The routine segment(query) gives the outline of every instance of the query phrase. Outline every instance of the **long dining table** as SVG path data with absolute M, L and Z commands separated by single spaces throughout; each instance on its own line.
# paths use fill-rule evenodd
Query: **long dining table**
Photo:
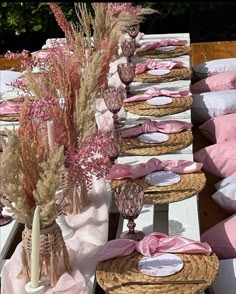
M 67 245 L 81 255 L 78 259 L 81 264 L 72 264 L 79 268 L 75 287 L 81 286 L 81 293 L 95 293 L 96 285 L 95 270 L 96 264 L 93 258 L 99 248 L 107 242 L 108 234 L 108 230 L 109 214 L 118 211 L 113 198 L 109 181 L 105 180 L 101 180 L 94 183 L 94 190 L 91 194 L 91 200 L 94 201 L 81 215 L 76 218 L 71 216 L 67 216 L 68 223 L 76 229 L 76 239 L 79 245 L 76 247 L 71 240 L 65 241 Z M 144 204 L 143 208 L 139 216 L 136 220 L 136 229 L 141 230 L 147 235 L 152 232 L 160 232 L 165 233 L 171 236 L 181 236 L 196 240 L 200 240 L 198 204 L 198 195 L 196 194 L 187 199 L 167 204 Z M 17 222 L 13 221 L 12 223 L 0 228 L 0 245 L 1 257 L 0 262 L 5 264 L 1 274 L 2 278 L 1 293 L 6 293 L 11 294 L 18 293 L 25 294 L 24 289 L 24 282 L 18 280 L 17 283 L 13 274 L 19 270 L 19 265 L 13 271 L 13 266 L 20 262 L 19 255 L 21 244 L 18 245 L 12 257 L 5 263 L 6 253 L 10 246 L 15 233 L 17 229 Z M 180 159 L 193 161 L 193 144 L 181 150 L 167 154 L 155 156 L 134 156 L 122 154 L 117 158 L 117 163 L 128 163 L 132 164 L 145 162 L 151 158 L 155 157 L 161 160 L 173 160 Z M 130 126 L 143 122 L 147 118 L 154 120 L 166 120 L 173 119 L 191 122 L 191 110 L 189 109 L 181 113 L 159 117 L 135 115 L 129 112 L 125 112 L 126 124 Z M 133 82 L 131 85 L 132 92 L 144 90 L 151 86 L 156 86 L 163 89 L 190 90 L 191 79 L 164 83 L 145 83 Z M 189 33 L 180 33 L 178 34 L 160 34 L 144 35 L 141 41 L 154 41 L 158 39 L 173 38 L 187 40 L 190 47 L 190 37 Z M 116 238 L 118 238 L 122 232 L 127 230 L 127 221 L 120 215 Z M 179 56 L 171 59 L 185 62 L 191 69 L 191 59 L 190 55 Z M 0 129 L 6 127 L 10 129 L 18 126 L 17 123 L 6 123 L 0 122 Z M 65 289 L 63 293 L 76 293 Z M 17 286 L 22 292 L 14 292 Z M 58 292 L 52 292 L 50 288 L 46 293 L 60 293 Z M 118 77 L 117 73 L 113 72 L 114 76 Z M 60 291 L 60 286 L 56 290 Z

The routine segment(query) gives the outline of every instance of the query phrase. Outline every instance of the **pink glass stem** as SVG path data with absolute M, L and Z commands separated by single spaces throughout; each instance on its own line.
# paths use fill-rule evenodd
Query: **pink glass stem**
M 134 230 L 136 226 L 135 221 L 134 223 L 134 219 L 130 219 L 132 218 L 128 219 L 128 222 L 127 226 L 129 230 L 129 234 L 135 234 L 135 230 Z

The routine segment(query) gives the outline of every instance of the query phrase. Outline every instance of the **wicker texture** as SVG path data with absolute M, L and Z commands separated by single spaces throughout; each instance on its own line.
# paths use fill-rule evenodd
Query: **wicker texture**
M 19 114 L 15 114 L 17 115 L 0 115 L 0 121 L 13 122 L 15 122 L 19 120 Z
M 152 75 L 145 73 L 135 75 L 134 80 L 136 82 L 147 82 L 154 83 L 169 82 L 173 81 L 190 79 L 191 77 L 192 72 L 190 68 L 175 68 L 170 70 L 170 73 L 167 74 L 162 76 Z
M 141 115 L 146 115 L 160 117 L 167 115 L 169 115 L 182 112 L 188 109 L 190 109 L 193 101 L 192 96 L 189 96 L 185 97 L 178 98 L 170 97 L 174 100 L 170 104 L 157 106 L 158 105 L 151 105 L 145 102 L 146 101 L 134 102 L 124 103 L 124 107 L 126 111 L 136 114 Z
M 40 230 L 40 279 L 46 284 L 53 286 L 55 286 L 61 275 L 65 272 L 71 273 L 71 269 L 69 257 L 65 243 L 63 238 L 61 229 L 55 221 L 51 226 Z M 22 269 L 20 273 L 19 272 L 19 277 L 24 277 L 25 281 L 30 281 L 30 267 L 31 253 L 32 243 L 31 239 L 32 231 L 25 226 L 25 228 L 22 233 Z
M 152 186 L 145 183 L 145 176 L 134 180 L 130 179 L 126 179 L 112 180 L 111 185 L 112 189 L 121 184 L 127 182 L 134 182 L 144 187 L 145 194 L 144 197 L 144 203 L 149 204 L 166 204 L 183 200 L 189 198 L 203 190 L 206 184 L 206 179 L 205 174 L 201 171 L 197 171 L 197 172 L 185 174 L 179 174 L 181 179 L 178 183 L 168 186 L 160 187 L 162 186 Z
M 169 139 L 165 142 L 154 144 L 149 144 L 139 141 L 137 137 L 125 138 L 122 139 L 121 149 L 121 153 L 133 155 L 158 155 L 170 153 L 180 150 L 185 148 L 191 144 L 193 139 L 191 131 L 187 130 L 188 131 L 183 131 L 179 133 L 167 134 L 169 135 Z
M 218 273 L 219 263 L 218 259 L 215 254 L 208 256 L 200 254 L 176 254 L 184 260 L 184 268 L 179 272 L 177 274 L 166 277 L 156 277 L 146 276 L 138 270 L 138 262 L 143 256 L 136 252 L 127 256 L 110 259 L 99 263 L 96 272 L 96 278 L 98 283 L 107 293 L 120 294 L 142 294 L 140 293 L 149 294 L 157 293 L 160 294 L 192 294 L 204 290 L 210 286 Z
M 191 47 L 189 46 L 176 46 L 175 50 L 171 51 L 159 51 L 154 49 L 146 51 L 141 51 L 138 49 L 136 50 L 136 54 L 138 57 L 155 58 L 161 58 L 159 59 L 165 58 L 169 58 L 176 57 L 188 54 L 190 54 L 191 50 Z

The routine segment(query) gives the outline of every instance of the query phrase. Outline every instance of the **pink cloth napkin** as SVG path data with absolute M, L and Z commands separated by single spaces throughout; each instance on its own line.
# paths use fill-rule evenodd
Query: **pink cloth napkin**
M 181 174 L 192 173 L 201 169 L 203 165 L 202 163 L 194 162 L 186 160 L 164 160 L 162 161 L 156 158 L 152 158 L 145 163 L 135 164 L 134 165 L 128 164 L 114 164 L 111 168 L 109 173 L 106 178 L 109 180 L 127 178 L 135 179 L 141 177 L 145 176 L 154 172 L 154 171 L 158 171 L 162 170 L 175 172 Z
M 180 132 L 184 130 L 187 130 L 192 128 L 192 124 L 187 122 L 175 120 L 169 120 L 157 122 L 158 121 L 151 121 L 150 119 L 146 119 L 143 125 L 130 128 L 121 131 L 121 136 L 124 138 L 130 137 L 137 136 L 143 133 L 145 133 L 160 132 L 169 134 L 172 133 L 176 133 Z
M 156 61 L 151 59 L 147 59 L 144 63 L 137 63 L 136 66 L 135 73 L 138 74 L 144 73 L 145 71 L 153 69 L 164 69 L 183 68 L 188 66 L 181 61 Z
M 206 242 L 202 242 L 196 241 L 183 237 L 170 237 L 162 233 L 154 232 L 145 237 L 142 241 L 137 241 L 126 239 L 118 239 L 109 241 L 97 254 L 96 259 L 99 262 L 119 256 L 125 256 L 129 255 L 135 251 L 140 253 L 145 256 L 152 257 L 160 255 L 164 253 L 176 253 L 199 254 L 210 255 L 212 252 L 211 247 Z
M 150 41 L 143 44 L 140 48 L 141 51 L 146 51 L 157 48 L 161 47 L 172 46 L 182 46 L 187 44 L 188 42 L 187 40 L 171 39 L 166 39 L 164 40 L 154 41 Z
M 192 94 L 188 91 L 177 91 L 164 89 L 160 89 L 156 87 L 150 87 L 142 94 L 135 95 L 124 99 L 124 102 L 143 101 L 151 99 L 152 97 L 161 96 L 165 96 L 177 98 L 185 97 L 190 95 Z
M 14 114 L 18 114 L 20 110 L 20 105 L 17 103 L 7 100 L 0 103 L 0 115 L 7 115 Z

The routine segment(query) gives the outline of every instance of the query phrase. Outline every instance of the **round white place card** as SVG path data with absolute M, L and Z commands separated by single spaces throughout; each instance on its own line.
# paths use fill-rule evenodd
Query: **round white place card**
M 172 103 L 173 99 L 169 97 L 165 96 L 158 96 L 154 97 L 146 101 L 146 103 L 150 104 L 151 105 L 155 105 L 159 106 L 162 105 L 166 105 Z
M 173 172 L 169 171 L 158 171 L 150 174 L 145 177 L 145 182 L 150 185 L 157 186 L 169 186 L 177 183 L 180 182 L 181 179 L 179 175 Z
M 175 50 L 177 48 L 174 46 L 167 46 L 163 47 L 159 47 L 155 49 L 158 51 L 167 52 Z
M 166 253 L 168 254 L 163 254 L 156 257 L 144 257 L 140 260 L 138 264 L 138 268 L 144 275 L 162 277 L 173 275 L 181 271 L 184 266 L 184 263 L 182 259 L 178 256 L 174 254 L 172 254 Z
M 155 133 L 149 133 L 143 134 L 139 136 L 138 135 L 138 139 L 142 142 L 150 144 L 161 143 L 167 141 L 169 139 L 169 135 L 163 133 L 157 132 L 153 132 Z
M 147 74 L 152 75 L 160 76 L 165 75 L 170 73 L 170 70 L 168 69 L 155 69 L 147 71 Z

